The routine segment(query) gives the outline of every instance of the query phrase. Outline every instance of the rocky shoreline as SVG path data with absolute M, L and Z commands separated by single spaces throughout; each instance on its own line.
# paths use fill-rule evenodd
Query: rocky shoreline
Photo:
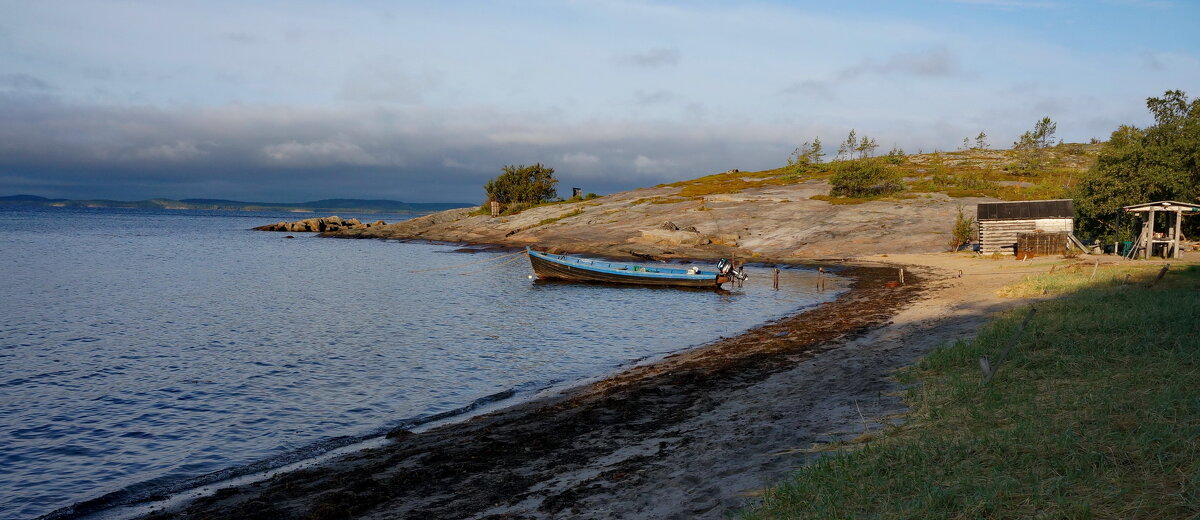
M 736 258 L 750 261 L 791 263 L 879 254 L 929 253 L 947 251 L 951 228 L 959 208 L 972 216 L 978 203 L 998 200 L 984 197 L 953 198 L 937 193 L 839 206 L 813 197 L 826 194 L 830 187 L 825 180 L 815 179 L 786 185 L 768 184 L 731 193 L 684 197 L 680 187 L 662 186 L 635 190 L 582 201 L 571 201 L 534 207 L 514 215 L 494 217 L 472 208 L 449 210 L 391 224 L 352 229 L 326 230 L 325 237 L 421 240 L 516 247 L 534 246 L 557 252 L 589 253 L 618 258 L 668 259 L 697 259 Z
M 337 216 L 313 218 L 290 222 L 282 221 L 253 228 L 254 230 L 280 232 L 335 232 L 345 230 L 364 230 L 374 227 L 386 226 L 386 222 L 382 220 L 371 223 L 364 223 L 355 218 L 343 219 Z

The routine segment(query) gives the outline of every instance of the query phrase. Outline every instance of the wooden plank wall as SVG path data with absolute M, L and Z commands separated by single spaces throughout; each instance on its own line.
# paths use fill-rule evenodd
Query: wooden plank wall
M 1035 256 L 1050 256 L 1062 254 L 1066 251 L 1068 238 L 1066 232 L 1045 233 L 1040 232 L 1022 233 L 1018 235 L 1017 258 L 1022 259 Z
M 994 220 L 979 220 L 979 228 L 980 250 L 982 254 L 990 254 L 998 252 L 1009 254 L 1016 254 L 1016 246 L 1019 234 L 1036 232 L 1057 233 L 1073 233 L 1073 219 L 1067 218 L 1056 218 L 1054 219 Z
M 980 252 L 984 254 L 1000 253 L 1015 254 L 1015 250 L 1018 234 L 1023 233 L 1030 233 L 1036 230 L 1035 220 L 983 220 L 979 221 Z

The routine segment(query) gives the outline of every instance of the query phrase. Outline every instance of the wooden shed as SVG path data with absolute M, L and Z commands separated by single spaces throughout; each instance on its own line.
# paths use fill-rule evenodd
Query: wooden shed
M 1165 258 L 1182 258 L 1182 243 L 1186 240 L 1182 232 L 1182 217 L 1200 214 L 1200 205 L 1173 201 L 1160 201 L 1127 206 L 1122 208 L 1125 212 L 1138 215 L 1141 219 L 1141 229 L 1129 256 L 1140 256 L 1145 259 L 1160 253 Z M 1156 223 L 1156 215 L 1159 216 Z
M 1016 254 L 1019 236 L 1028 233 L 1064 233 L 1070 236 L 1073 232 L 1074 214 L 1072 199 L 1058 199 L 1056 200 L 984 203 L 978 204 L 977 215 L 980 249 L 982 253 L 999 253 Z

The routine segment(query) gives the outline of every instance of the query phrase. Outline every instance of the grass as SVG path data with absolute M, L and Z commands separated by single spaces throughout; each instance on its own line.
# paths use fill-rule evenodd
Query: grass
M 942 193 L 952 197 L 992 197 L 1004 200 L 1042 200 L 1068 197 L 1071 188 L 1097 158 L 1101 144 L 1066 143 L 1049 148 L 1044 153 L 1045 167 L 1031 173 L 1018 171 L 1012 167 L 1018 155 L 1013 150 L 966 150 L 885 157 L 889 167 L 905 178 L 905 190 L 899 193 L 910 196 L 923 193 Z M 813 165 L 789 166 L 754 172 L 726 172 L 659 186 L 679 187 L 680 191 L 672 196 L 639 199 L 632 203 L 674 203 L 709 195 L 736 193 L 759 187 L 794 184 L 812 179 L 827 179 L 834 174 L 838 163 L 831 162 Z M 876 197 L 832 197 L 827 195 L 812 198 L 836 204 L 857 204 L 880 199 Z M 842 161 L 843 166 L 852 162 Z
M 585 211 L 581 208 L 576 208 L 576 209 L 560 215 L 556 217 L 547 218 L 542 220 L 538 222 L 535 227 L 540 226 L 551 224 L 563 219 L 579 215 Z
M 766 492 L 761 507 L 740 513 L 741 518 L 948 518 L 1196 518 L 1200 513 L 1200 350 L 1195 324 L 1200 316 L 1200 270 L 1193 266 L 1173 270 L 1153 288 L 1146 287 L 1158 272 L 1153 268 L 1130 271 L 1134 283 L 1123 285 L 1124 271 L 1102 269 L 1090 283 L 1091 265 L 1028 280 L 1013 291 L 1016 296 L 1052 286 L 1064 296 L 1043 303 L 989 386 L 980 386 L 979 356 L 996 360 L 1029 310 L 1025 307 L 1002 315 L 980 330 L 978 337 L 938 349 L 900 375 L 905 382 L 919 382 L 904 393 L 911 410 L 907 425 L 884 430 L 880 437 L 852 451 L 840 450 L 797 472 L 790 480 Z
M 1089 288 L 1107 287 L 1124 285 L 1127 275 L 1130 284 L 1146 284 L 1156 276 L 1161 267 L 1156 264 L 1138 264 L 1118 266 L 1097 266 L 1087 263 L 1077 263 L 1056 269 L 1054 274 L 1048 273 L 1028 276 L 1023 281 L 1000 290 L 999 295 L 1003 297 L 1018 298 L 1041 295 L 1058 295 L 1070 293 Z

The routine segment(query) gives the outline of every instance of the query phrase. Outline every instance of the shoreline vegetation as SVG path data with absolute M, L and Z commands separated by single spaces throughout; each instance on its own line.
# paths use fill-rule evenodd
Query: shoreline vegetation
M 906 422 L 853 442 L 811 446 L 831 455 L 799 471 L 786 482 L 766 492 L 762 506 L 743 512 L 740 518 L 1193 518 L 1200 514 L 1200 391 L 1195 384 L 1200 356 L 1195 326 L 1200 315 L 1200 269 L 1196 264 L 1174 269 L 1158 281 L 1159 265 L 1107 267 L 1095 275 L 1092 267 L 1077 265 L 1054 274 L 1038 275 L 1004 290 L 1013 297 L 1029 297 L 1053 291 L 1062 297 L 1028 306 L 1000 314 L 974 337 L 939 349 L 899 374 L 905 384 L 904 401 L 911 409 Z M 980 357 L 997 360 L 1007 348 L 1012 352 L 988 384 L 981 383 Z M 1018 325 L 1029 316 L 1027 329 Z

